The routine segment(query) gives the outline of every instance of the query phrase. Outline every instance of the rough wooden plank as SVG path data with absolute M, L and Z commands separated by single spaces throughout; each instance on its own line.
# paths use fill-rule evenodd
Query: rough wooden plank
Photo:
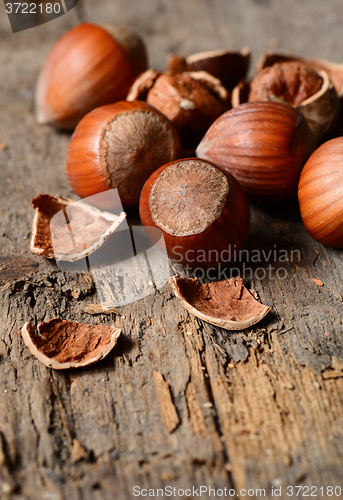
M 153 378 L 155 383 L 157 395 L 159 403 L 161 414 L 164 424 L 166 428 L 169 433 L 173 432 L 179 424 L 180 422 L 177 412 L 172 400 L 168 383 L 164 379 L 163 377 L 158 371 L 154 370 L 153 373 Z
M 0 257 L 0 282 L 5 283 L 18 280 L 20 278 L 28 274 L 31 274 L 38 264 L 29 259 L 18 257 L 7 256 L 5 257 Z

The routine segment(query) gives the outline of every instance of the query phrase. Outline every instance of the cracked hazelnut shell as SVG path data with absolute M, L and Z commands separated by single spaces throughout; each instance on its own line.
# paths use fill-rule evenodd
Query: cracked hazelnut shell
M 148 104 L 138 101 L 129 102 L 122 101 L 117 103 L 97 108 L 85 116 L 79 123 L 74 132 L 69 145 L 66 162 L 66 174 L 70 185 L 76 194 L 84 198 L 111 189 L 117 188 L 122 204 L 129 209 L 138 205 L 140 193 L 144 183 L 153 172 L 162 165 L 181 156 L 181 147 L 178 135 L 173 125 L 163 114 Z
M 296 195 L 299 176 L 302 168 L 308 158 L 315 148 L 314 137 L 306 121 L 301 113 L 289 105 L 275 102 L 255 102 L 243 104 L 225 113 L 214 122 L 200 143 L 196 151 L 197 156 L 215 164 L 220 168 L 231 173 L 239 182 L 248 196 L 254 201 L 265 202 L 275 202 L 289 199 Z
M 205 71 L 221 81 L 223 86 L 231 90 L 237 85 L 240 80 L 244 78 L 248 70 L 250 61 L 250 49 L 246 47 L 239 51 L 226 50 L 208 51 L 194 54 L 186 57 L 169 54 L 167 61 L 168 70 L 174 73 L 188 71 Z
M 149 70 L 140 76 L 131 89 L 126 99 L 130 101 L 135 99 L 144 100 L 164 114 L 173 124 L 178 132 L 183 145 L 187 147 L 195 147 L 214 120 L 230 107 L 228 93 L 219 80 L 204 71 L 179 73 L 175 74 L 161 73 Z
M 304 167 L 299 180 L 298 195 L 301 216 L 305 227 L 308 233 L 317 241 L 325 245 L 342 248 L 343 246 L 343 138 L 339 137 L 322 144 L 310 157 Z
M 88 23 L 83 23 L 69 30 L 55 45 L 48 56 L 39 76 L 36 92 L 36 111 L 38 123 L 49 123 L 60 129 L 73 129 L 82 117 L 95 108 L 107 104 L 125 99 L 128 90 L 137 76 L 147 68 L 147 58 L 144 44 L 140 37 L 130 29 L 123 27 L 101 26 Z
M 195 158 L 190 158 L 173 162 L 163 166 L 152 174 L 143 188 L 140 200 L 140 214 L 141 220 L 149 236 L 149 227 L 157 227 L 162 230 L 165 243 L 169 256 L 177 262 L 194 268 L 199 267 L 203 268 L 218 267 L 218 264 L 232 262 L 234 249 L 240 250 L 245 246 L 248 235 L 250 214 L 245 194 L 237 181 L 230 173 L 222 171 L 210 162 Z
M 23 342 L 33 356 L 46 366 L 50 368 L 58 370 L 83 367 L 93 364 L 107 356 L 116 344 L 122 331 L 112 326 L 84 324 L 63 320 L 59 318 L 55 318 L 47 322 L 40 323 L 37 328 L 39 334 L 36 334 L 35 329 L 30 322 L 25 323 L 21 328 L 21 334 Z
M 126 215 L 123 211 L 119 216 L 98 209 L 85 203 L 81 204 L 59 196 L 55 197 L 47 194 L 41 194 L 31 200 L 35 213 L 32 228 L 32 235 L 30 243 L 30 249 L 32 253 L 51 259 L 73 262 L 84 258 L 99 249 L 126 219 Z M 51 222 L 54 216 L 63 210 L 63 217 L 59 217 L 51 227 Z
M 270 310 L 270 307 L 264 305 L 257 301 L 245 287 L 242 278 L 238 277 L 216 282 L 201 285 L 196 278 L 190 279 L 176 275 L 169 279 L 169 283 L 180 302 L 191 314 L 213 325 L 229 330 L 243 330 L 261 321 L 267 314 Z
M 310 58 L 306 58 L 283 52 L 277 52 L 270 50 L 263 53 L 257 64 L 257 70 L 258 72 L 267 67 L 271 66 L 277 62 L 292 61 L 300 61 L 317 70 L 322 70 L 327 72 L 335 87 L 337 93 L 340 99 L 343 97 L 343 64 L 336 63 L 322 59 Z
M 255 75 L 250 84 L 249 102 L 269 100 L 282 100 L 296 107 L 321 89 L 322 85 L 322 77 L 312 68 L 308 67 L 303 63 L 295 61 L 289 61 L 291 62 L 277 63 L 270 67 L 264 69 Z
M 233 106 L 237 103 L 261 101 L 276 101 L 288 103 L 300 111 L 306 119 L 314 135 L 316 142 L 321 141 L 328 133 L 334 129 L 337 123 L 339 112 L 339 100 L 334 85 L 325 71 L 315 69 L 301 61 L 288 61 L 276 63 L 263 69 L 252 80 L 245 88 L 241 82 L 233 94 L 232 101 Z

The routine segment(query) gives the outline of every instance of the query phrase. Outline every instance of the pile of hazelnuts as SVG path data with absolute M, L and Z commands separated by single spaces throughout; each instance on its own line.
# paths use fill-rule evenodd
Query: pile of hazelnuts
M 222 250 L 240 250 L 245 246 L 249 231 L 249 208 L 247 200 L 265 203 L 284 202 L 298 195 L 302 219 L 309 234 L 319 242 L 336 247 L 343 247 L 343 137 L 336 137 L 343 89 L 343 69 L 332 63 L 267 52 L 259 62 L 256 76 L 249 82 L 244 80 L 249 66 L 250 51 L 246 48 L 238 52 L 222 50 L 201 53 L 186 57 L 169 56 L 167 71 L 163 73 L 148 68 L 146 50 L 142 39 L 129 29 L 83 23 L 70 30 L 54 46 L 41 71 L 36 92 L 37 119 L 41 123 L 48 123 L 60 129 L 73 130 L 66 161 L 66 174 L 73 191 L 82 198 L 117 188 L 125 211 L 139 207 L 142 224 L 147 227 L 158 227 L 163 233 L 169 255 L 173 259 L 175 247 L 184 256 L 183 264 L 187 264 L 187 251 L 192 250 L 200 258 L 193 263 L 204 268 L 218 264 L 218 256 Z M 104 194 L 102 209 L 111 211 Z

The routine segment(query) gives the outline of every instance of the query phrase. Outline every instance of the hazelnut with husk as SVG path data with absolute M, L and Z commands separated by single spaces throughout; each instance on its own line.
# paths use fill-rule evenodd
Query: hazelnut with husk
M 186 147 L 195 147 L 214 120 L 229 108 L 229 98 L 227 90 L 222 86 L 220 81 L 204 71 L 188 72 L 173 75 L 168 73 L 163 74 L 153 70 L 148 70 L 138 78 L 128 93 L 127 100 L 144 100 L 164 114 L 172 122 L 179 134 L 182 144 Z

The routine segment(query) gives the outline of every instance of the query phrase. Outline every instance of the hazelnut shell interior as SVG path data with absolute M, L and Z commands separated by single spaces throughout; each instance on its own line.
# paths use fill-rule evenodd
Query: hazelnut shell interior
M 258 72 L 267 67 L 272 65 L 277 62 L 294 61 L 300 61 L 304 62 L 309 66 L 317 70 L 322 70 L 327 72 L 334 85 L 339 98 L 343 98 L 343 64 L 336 63 L 322 59 L 310 58 L 306 58 L 285 52 L 269 50 L 266 50 L 262 55 L 256 66 Z
M 116 344 L 121 332 L 121 330 L 112 326 L 102 325 L 89 325 L 63 320 L 59 318 L 55 318 L 47 322 L 42 322 L 38 327 L 38 333 L 36 333 L 34 328 L 29 321 L 21 327 L 21 334 L 23 342 L 29 350 L 31 354 L 47 367 L 58 370 L 83 367 L 93 364 L 107 356 Z
M 194 54 L 186 57 L 182 57 L 173 55 L 168 55 L 167 65 L 169 70 L 173 72 L 194 71 L 205 71 L 209 73 L 220 80 L 225 87 L 231 90 L 237 85 L 240 80 L 244 78 L 248 70 L 250 61 L 250 49 L 245 46 L 242 50 L 238 51 L 227 50 L 209 51 Z
M 268 101 L 274 101 L 287 102 L 300 111 L 306 119 L 317 143 L 325 139 L 336 127 L 339 115 L 339 100 L 334 86 L 327 72 L 311 66 L 307 66 L 305 61 L 291 60 L 289 61 L 280 61 L 264 68 L 256 75 L 250 83 L 241 81 L 233 91 L 231 100 L 233 108 L 245 102 Z
M 106 241 L 126 219 L 126 214 L 122 212 L 118 215 L 102 211 L 85 203 L 78 203 L 60 196 L 53 196 L 46 194 L 42 194 L 31 200 L 35 211 L 32 228 L 32 235 L 30 245 L 30 249 L 32 253 L 48 258 L 72 262 L 84 258 L 99 249 Z M 51 234 L 51 220 L 59 213 L 56 223 L 52 225 L 54 235 Z
M 169 279 L 169 283 L 182 305 L 192 314 L 200 319 L 219 327 L 229 330 L 243 330 L 255 324 L 264 318 L 270 310 L 270 308 L 258 302 L 244 286 L 242 278 L 233 278 L 208 284 L 201 285 L 196 278 L 190 279 L 176 275 Z

